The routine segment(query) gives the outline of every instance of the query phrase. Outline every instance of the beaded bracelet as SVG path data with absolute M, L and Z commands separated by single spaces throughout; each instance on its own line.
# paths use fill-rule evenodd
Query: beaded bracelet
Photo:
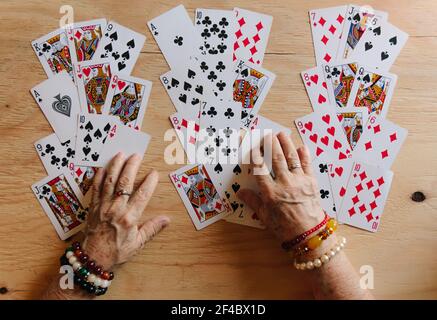
M 289 251 L 295 246 L 300 243 L 308 237 L 308 236 L 317 231 L 327 223 L 329 219 L 329 216 L 325 213 L 324 218 L 322 222 L 319 223 L 319 224 L 312 228 L 299 235 L 293 239 L 282 243 L 281 247 L 288 252 Z
M 324 230 L 320 231 L 317 235 L 311 238 L 303 245 L 295 249 L 295 256 L 300 256 L 309 252 L 310 251 L 314 250 L 320 246 L 322 242 L 328 238 L 337 228 L 337 222 L 335 219 L 331 218 L 332 219 L 329 219 Z
M 89 293 L 98 296 L 105 294 L 115 276 L 113 272 L 104 271 L 102 267 L 97 265 L 95 261 L 89 259 L 89 257 L 81 248 L 79 242 L 74 242 L 71 247 L 67 248 L 64 255 L 60 259 L 61 265 L 71 265 L 75 273 L 74 278 L 74 282 Z
M 322 256 L 311 261 L 303 262 L 297 262 L 296 258 L 294 261 L 294 265 L 297 270 L 312 270 L 312 269 L 321 267 L 321 266 L 326 264 L 338 253 L 345 247 L 346 243 L 346 238 L 342 237 L 342 239 L 331 249 L 323 255 Z

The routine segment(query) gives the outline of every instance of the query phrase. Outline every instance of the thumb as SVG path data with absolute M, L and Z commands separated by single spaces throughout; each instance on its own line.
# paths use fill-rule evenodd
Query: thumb
M 238 198 L 241 200 L 255 212 L 263 222 L 265 221 L 264 212 L 262 209 L 263 208 L 263 204 L 262 200 L 253 190 L 249 189 L 241 189 L 237 194 Z
M 162 215 L 160 215 L 147 220 L 142 224 L 138 227 L 138 240 L 140 244 L 140 246 L 142 246 L 147 242 L 151 240 L 166 227 L 168 226 L 170 222 L 170 218 L 166 216 Z

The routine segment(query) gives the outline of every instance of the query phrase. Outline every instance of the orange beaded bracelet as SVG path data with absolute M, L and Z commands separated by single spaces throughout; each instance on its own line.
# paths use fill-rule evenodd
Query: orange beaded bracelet
M 335 219 L 331 218 L 332 219 L 329 219 L 324 230 L 320 231 L 317 235 L 309 239 L 304 245 L 300 246 L 295 249 L 295 256 L 300 256 L 318 248 L 322 243 L 325 240 L 333 233 L 334 233 L 337 228 L 337 222 Z

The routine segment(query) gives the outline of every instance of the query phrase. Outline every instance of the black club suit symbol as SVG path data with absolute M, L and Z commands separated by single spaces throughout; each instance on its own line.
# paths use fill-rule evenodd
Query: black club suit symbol
M 233 117 L 235 115 L 231 108 L 227 108 L 226 112 L 224 113 L 225 117 L 227 117 L 229 119 Z
M 340 75 L 340 71 L 339 69 L 335 67 L 331 73 L 331 76 L 334 77 Z
M 219 44 L 218 43 L 217 48 L 220 53 L 224 53 L 227 48 L 227 46 L 223 44 Z
M 226 83 L 221 80 L 220 81 L 216 83 L 216 87 L 217 87 L 219 91 L 223 91 L 226 86 Z
M 45 153 L 48 154 L 52 153 L 55 149 L 52 145 L 48 144 L 47 143 Z
M 217 110 L 216 112 L 215 107 L 210 107 L 210 108 L 207 112 L 207 114 L 211 117 L 213 117 L 217 115 Z
M 220 30 L 217 25 L 218 24 L 213 24 L 211 28 L 210 27 L 210 32 L 214 34 L 214 35 L 218 33 Z
M 214 139 L 214 141 L 217 147 L 219 147 L 224 141 L 224 139 L 218 136 Z
M 183 37 L 181 36 L 176 36 L 174 40 L 174 43 L 178 45 L 178 46 L 182 46 L 183 44 Z
M 218 33 L 218 38 L 222 40 L 226 39 L 228 36 L 225 30 L 221 30 L 219 34 Z
M 221 72 L 226 69 L 226 67 L 222 61 L 219 61 L 217 65 L 216 66 L 216 70 L 220 72 Z
M 319 167 L 320 173 L 324 173 L 328 171 L 328 169 L 327 164 L 319 164 Z
M 205 28 L 203 32 L 201 34 L 202 37 L 206 39 L 210 37 L 211 35 L 211 34 L 207 28 Z
M 214 82 L 217 78 L 217 76 L 214 71 L 210 71 L 209 75 L 206 77 L 210 80 L 212 81 L 210 82 Z
M 330 191 L 321 189 L 320 191 L 320 195 L 322 199 L 329 198 L 329 192 Z
M 229 23 L 225 17 L 224 17 L 220 20 L 219 24 L 221 27 L 225 27 L 229 25 Z
M 211 136 L 215 134 L 216 130 L 214 127 L 210 126 L 207 128 L 206 127 L 206 131 L 209 136 Z
M 202 62 L 200 65 L 201 70 L 204 72 L 209 69 L 208 64 L 207 66 L 206 62 Z
M 45 43 L 44 43 L 42 47 L 42 51 L 44 52 L 48 52 L 51 48 L 51 46 Z
M 207 16 L 202 20 L 202 24 L 206 26 L 208 26 L 212 24 L 212 22 L 208 16 Z

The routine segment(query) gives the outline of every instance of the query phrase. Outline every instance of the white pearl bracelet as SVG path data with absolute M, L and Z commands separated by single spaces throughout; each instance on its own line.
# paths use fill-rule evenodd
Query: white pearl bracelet
M 322 256 L 311 261 L 304 262 L 298 263 L 295 258 L 294 263 L 294 265 L 297 270 L 311 270 L 315 268 L 319 268 L 323 265 L 328 263 L 331 259 L 345 247 L 346 243 L 346 238 L 342 237 L 342 238 L 335 246 Z

